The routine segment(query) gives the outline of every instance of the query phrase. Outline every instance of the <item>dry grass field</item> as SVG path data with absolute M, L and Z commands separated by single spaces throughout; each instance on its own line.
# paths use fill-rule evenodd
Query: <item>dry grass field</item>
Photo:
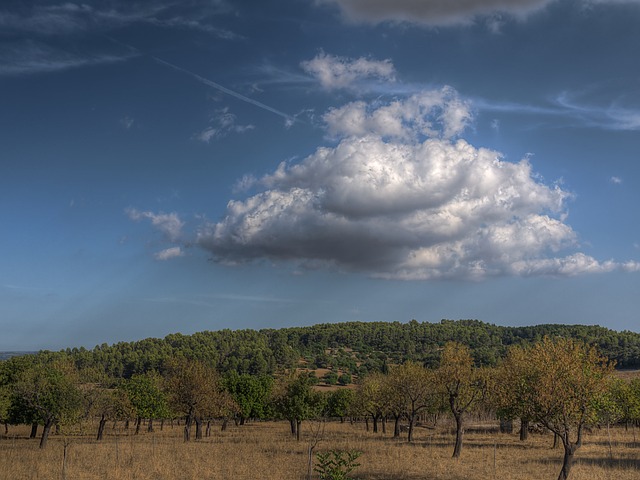
M 211 437 L 189 443 L 182 442 L 182 428 L 165 426 L 163 431 L 134 435 L 108 427 L 104 441 L 98 444 L 91 435 L 52 436 L 46 450 L 39 450 L 38 441 L 28 439 L 28 427 L 10 427 L 9 435 L 0 437 L 0 478 L 9 480 L 54 479 L 76 480 L 251 479 L 306 480 L 311 421 L 302 423 L 306 436 L 298 443 L 288 435 L 288 424 L 281 422 L 265 422 L 230 428 L 225 432 L 214 430 Z M 360 465 L 352 474 L 352 478 L 374 480 L 473 480 L 502 479 L 519 480 L 556 479 L 561 465 L 562 449 L 552 449 L 552 435 L 531 435 L 527 442 L 519 442 L 517 434 L 480 433 L 472 431 L 467 433 L 461 459 L 451 459 L 453 438 L 445 424 L 435 430 L 417 428 L 414 445 L 395 440 L 390 436 L 365 432 L 363 424 L 353 425 L 328 422 L 316 450 L 321 452 L 333 449 L 361 450 Z M 573 480 L 638 480 L 640 476 L 640 432 L 618 428 L 611 430 L 611 451 L 606 428 L 589 434 L 584 445 L 577 453 L 577 462 L 571 474 Z M 65 444 L 68 455 L 63 463 Z

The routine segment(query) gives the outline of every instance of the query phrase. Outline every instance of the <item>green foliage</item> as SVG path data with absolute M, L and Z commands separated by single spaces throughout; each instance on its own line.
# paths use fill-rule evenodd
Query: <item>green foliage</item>
M 162 379 L 156 372 L 149 372 L 144 374 L 135 374 L 130 379 L 123 382 L 120 388 L 127 394 L 127 397 L 134 410 L 137 417 L 148 419 L 169 418 L 171 414 L 166 396 L 162 389 Z
M 355 397 L 355 393 L 352 389 L 341 388 L 328 394 L 327 401 L 327 410 L 326 412 L 329 417 L 340 418 L 347 416 L 354 401 Z
M 267 418 L 271 412 L 269 402 L 270 397 L 273 386 L 273 379 L 265 375 L 254 376 L 247 374 L 239 374 L 236 372 L 230 372 L 223 380 L 224 387 L 238 405 L 240 419 L 251 418 Z
M 354 450 L 349 451 L 337 450 L 331 450 L 325 453 L 317 453 L 317 464 L 314 468 L 315 472 L 319 473 L 320 480 L 348 480 L 352 477 L 347 476 L 360 465 L 356 460 L 361 456 L 362 452 Z

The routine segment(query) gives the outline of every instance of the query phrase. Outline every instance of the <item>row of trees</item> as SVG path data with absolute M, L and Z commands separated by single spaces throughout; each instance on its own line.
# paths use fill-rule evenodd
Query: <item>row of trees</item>
M 401 436 L 401 426 L 406 422 L 408 442 L 412 442 L 418 419 L 449 412 L 456 424 L 456 436 L 453 457 L 461 456 L 466 419 L 471 411 L 490 411 L 507 420 L 520 418 L 524 433 L 529 422 L 538 423 L 554 433 L 564 447 L 565 454 L 560 480 L 568 477 L 575 453 L 582 443 L 585 427 L 592 423 L 640 422 L 640 380 L 626 382 L 612 378 L 612 364 L 593 347 L 570 339 L 545 339 L 533 345 L 513 346 L 498 367 L 476 366 L 470 347 L 457 342 L 449 342 L 441 349 L 437 368 L 409 361 L 363 377 L 355 389 L 341 388 L 329 393 L 322 393 L 314 387 L 316 378 L 297 371 L 276 377 L 233 372 L 222 375 L 214 368 L 200 361 L 177 357 L 166 361 L 160 370 L 133 375 L 127 379 L 105 377 L 105 373 L 90 367 L 80 369 L 64 355 L 42 355 L 18 357 L 0 363 L 0 421 L 42 426 L 41 448 L 45 446 L 52 427 L 69 428 L 89 419 L 98 420 L 97 439 L 102 439 L 107 421 L 136 421 L 136 434 L 147 419 L 147 430 L 154 430 L 154 421 L 179 418 L 184 419 L 184 440 L 189 442 L 194 424 L 196 439 L 201 438 L 206 424 L 208 434 L 212 419 L 233 419 L 242 426 L 248 419 L 282 418 L 289 421 L 292 435 L 300 439 L 302 423 L 311 418 L 364 418 L 372 421 L 374 433 L 389 420 L 394 421 L 394 436 Z

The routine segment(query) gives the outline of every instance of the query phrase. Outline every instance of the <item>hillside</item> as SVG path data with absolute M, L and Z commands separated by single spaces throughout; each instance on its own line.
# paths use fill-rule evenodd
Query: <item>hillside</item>
M 572 337 L 598 346 L 604 355 L 615 361 L 618 368 L 640 368 L 640 334 L 628 331 L 619 332 L 597 326 L 548 324 L 524 327 L 503 327 L 475 320 L 443 320 L 439 323 L 419 322 L 413 320 L 407 323 L 393 322 L 356 322 L 319 324 L 312 326 L 276 329 L 204 331 L 190 335 L 170 334 L 163 339 L 151 338 L 133 342 L 122 342 L 112 345 L 102 344 L 91 350 L 83 348 L 69 348 L 60 353 L 71 356 L 79 367 L 92 367 L 116 377 L 126 377 L 152 369 L 161 370 L 165 359 L 175 355 L 202 360 L 224 372 L 234 370 L 241 373 L 260 374 L 272 374 L 285 369 L 298 367 L 302 363 L 311 370 L 327 368 L 354 375 L 363 375 L 370 371 L 383 370 L 389 365 L 411 360 L 430 365 L 437 365 L 440 349 L 447 341 L 454 340 L 470 346 L 477 365 L 494 365 L 506 352 L 510 345 L 531 343 L 546 336 Z

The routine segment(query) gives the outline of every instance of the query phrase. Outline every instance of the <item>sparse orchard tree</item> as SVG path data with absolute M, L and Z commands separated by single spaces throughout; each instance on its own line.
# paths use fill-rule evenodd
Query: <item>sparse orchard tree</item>
M 189 360 L 182 358 L 174 358 L 167 362 L 166 369 L 165 387 L 172 409 L 185 417 L 184 442 L 191 441 L 191 426 L 196 423 L 196 439 L 202 438 L 202 425 L 203 419 L 217 415 L 223 405 L 227 405 L 229 395 L 223 391 L 221 380 L 216 370 L 197 360 Z
M 374 372 L 366 376 L 358 385 L 355 402 L 355 408 L 364 415 L 372 417 L 373 423 L 373 432 L 378 434 L 378 422 L 386 413 L 389 398 L 386 394 L 385 387 L 387 379 L 386 375 L 378 372 Z
M 598 408 L 602 403 L 601 399 L 606 392 L 613 366 L 608 360 L 599 354 L 596 348 L 574 340 L 565 338 L 551 339 L 547 337 L 530 348 L 515 347 L 511 349 L 505 361 L 508 369 L 510 361 L 520 363 L 524 355 L 527 361 L 523 368 L 523 374 L 519 380 L 515 378 L 510 381 L 513 387 L 519 391 L 517 402 L 527 405 L 526 410 L 532 420 L 539 422 L 561 439 L 564 449 L 564 458 L 558 480 L 566 480 L 569 476 L 576 452 L 582 444 L 585 426 L 596 422 L 598 418 Z M 517 382 L 522 383 L 518 388 Z
M 442 352 L 439 367 L 435 370 L 436 384 L 448 403 L 451 412 L 456 422 L 456 436 L 453 457 L 457 458 L 460 456 L 463 444 L 464 426 L 464 417 L 467 412 L 483 400 L 486 390 L 486 372 L 474 367 L 470 349 L 466 346 L 456 342 L 448 342 Z
M 388 385 L 386 389 L 387 409 L 399 403 L 404 406 L 404 411 L 409 421 L 408 434 L 408 442 L 412 442 L 414 429 L 418 415 L 427 412 L 434 412 L 438 406 L 438 399 L 433 372 L 428 370 L 421 365 L 413 362 L 407 362 L 402 365 L 390 368 Z

